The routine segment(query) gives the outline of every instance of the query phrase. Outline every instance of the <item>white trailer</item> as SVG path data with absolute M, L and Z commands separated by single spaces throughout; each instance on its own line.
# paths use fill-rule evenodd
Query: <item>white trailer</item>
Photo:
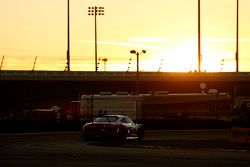
M 79 115 L 82 121 L 90 121 L 94 118 L 100 115 L 111 114 L 119 114 L 128 116 L 134 120 L 150 120 L 159 119 L 163 120 L 180 118 L 203 118 L 208 119 L 212 118 L 216 119 L 225 118 L 230 116 L 230 95 L 227 93 L 188 93 L 170 94 L 166 92 L 162 93 L 160 92 L 156 92 L 148 94 L 140 94 L 138 95 L 118 92 L 117 94 L 113 94 L 108 92 L 103 93 L 90 95 L 81 95 Z
M 134 119 L 134 120 L 138 117 L 140 117 L 141 111 L 142 99 L 143 95 L 138 95 L 130 94 L 123 92 L 118 92 L 117 94 L 113 94 L 108 92 L 103 92 L 99 94 L 89 95 L 83 95 L 81 96 L 80 109 L 80 116 L 81 120 L 86 121 L 88 121 L 99 115 L 112 114 L 120 114 L 128 116 L 132 119 Z

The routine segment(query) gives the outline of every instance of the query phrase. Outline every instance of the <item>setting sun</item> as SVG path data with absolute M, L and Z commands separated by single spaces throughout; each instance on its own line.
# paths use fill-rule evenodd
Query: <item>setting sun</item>
M 98 61 L 98 71 L 136 71 L 136 56 L 130 54 L 130 50 L 135 50 L 139 52 L 144 49 L 148 52 L 145 54 L 140 55 L 140 71 L 181 72 L 198 71 L 198 34 L 197 23 L 198 19 L 197 10 L 197 0 L 166 0 L 146 1 L 140 0 L 116 1 L 104 0 L 100 1 L 94 0 L 70 0 L 70 49 L 71 71 L 95 71 L 95 26 L 94 17 L 88 15 L 88 7 L 93 6 L 104 6 L 104 15 L 97 16 L 97 58 L 100 59 L 106 58 L 107 62 Z M 34 66 L 36 70 L 52 70 L 61 71 L 65 70 L 67 61 L 67 1 L 57 0 L 45 0 L 41 1 L 37 0 L 0 0 L 0 17 L 1 31 L 0 48 L 1 70 L 31 70 Z M 235 71 L 236 33 L 236 0 L 201 0 L 201 71 L 213 72 L 228 71 Z M 250 32 L 249 12 L 250 0 L 240 0 L 240 16 L 239 39 L 239 71 L 249 71 L 250 63 Z M 26 64 L 22 63 L 25 58 Z

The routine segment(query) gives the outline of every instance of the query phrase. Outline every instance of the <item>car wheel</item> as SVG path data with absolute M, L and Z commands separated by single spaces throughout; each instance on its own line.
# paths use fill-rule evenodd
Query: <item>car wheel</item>
M 83 138 L 85 141 L 89 141 L 93 139 L 89 136 L 83 136 Z
M 141 140 L 139 141 L 143 140 L 144 136 L 144 128 L 142 126 L 139 130 L 138 128 L 138 135 L 137 133 L 138 139 L 139 140 Z
M 88 141 L 92 140 L 91 139 L 91 137 L 83 134 L 85 133 L 82 131 L 81 132 L 83 140 Z
M 119 140 L 121 141 L 125 141 L 126 139 L 126 131 L 125 127 L 120 127 L 119 132 Z

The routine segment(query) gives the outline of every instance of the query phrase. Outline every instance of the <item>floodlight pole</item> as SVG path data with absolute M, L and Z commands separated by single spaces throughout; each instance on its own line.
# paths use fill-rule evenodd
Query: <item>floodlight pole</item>
M 201 33 L 200 28 L 201 30 L 200 21 L 200 9 L 201 5 L 200 4 L 200 0 L 198 0 L 198 72 L 201 72 Z
M 67 71 L 70 71 L 70 5 L 69 0 L 66 2 L 68 2 L 67 5 L 67 12 L 68 10 L 67 19 L 67 28 L 68 26 L 67 33 Z
M 236 9 L 237 7 L 236 12 L 237 12 L 236 17 L 236 59 L 235 57 L 236 61 L 236 73 L 240 72 L 239 71 L 239 0 L 237 0 L 237 5 Z
M 95 29 L 95 71 L 97 72 L 98 71 L 97 60 L 97 26 L 96 13 L 97 15 L 96 11 L 97 13 L 96 6 L 94 10 L 96 10 L 94 12 L 95 14 L 94 15 Z
M 135 93 L 139 93 L 139 83 L 140 79 L 139 70 L 139 55 L 147 53 L 146 52 L 146 50 L 142 50 L 142 52 L 140 53 L 134 50 L 131 50 L 130 52 L 131 54 L 135 54 L 137 58 L 137 64 L 136 79 L 136 90 L 137 92 Z
M 97 61 L 97 56 L 98 58 L 97 53 L 97 17 L 95 16 L 100 15 L 104 15 L 104 7 L 91 6 L 93 7 L 88 7 L 89 10 L 87 11 L 89 12 L 88 15 L 94 15 L 95 29 L 95 72 L 99 71 L 98 70 Z

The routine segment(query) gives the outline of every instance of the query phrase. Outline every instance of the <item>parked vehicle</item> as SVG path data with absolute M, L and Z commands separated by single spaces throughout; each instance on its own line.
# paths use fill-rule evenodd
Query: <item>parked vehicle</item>
M 79 116 L 83 122 L 88 122 L 92 120 L 101 114 L 104 115 L 125 115 L 134 120 L 141 117 L 141 116 L 137 115 L 142 113 L 141 110 L 142 100 L 143 96 L 142 95 L 138 95 L 130 94 L 122 92 L 118 92 L 117 94 L 113 94 L 110 92 L 102 92 L 99 94 L 89 95 L 85 95 L 85 94 L 81 96 L 79 110 Z
M 123 115 L 103 115 L 105 116 L 100 116 L 96 118 L 96 119 L 89 123 L 86 123 L 82 128 L 82 135 L 85 140 L 95 139 L 102 138 L 106 138 L 120 140 L 135 139 L 142 140 L 144 136 L 144 130 L 143 125 L 135 123 L 128 117 Z
M 105 93 L 96 94 L 90 95 L 82 95 L 80 101 L 78 101 L 79 106 L 77 108 L 74 112 L 79 113 L 79 117 L 82 122 L 89 122 L 99 115 L 125 115 L 134 120 L 143 122 L 150 121 L 160 121 L 182 119 L 199 119 L 222 120 L 229 120 L 231 115 L 230 108 L 230 95 L 227 93 L 221 93 L 208 91 L 208 93 L 169 93 L 165 91 L 163 92 L 154 92 L 147 94 L 132 94 L 118 93 L 114 94 L 105 92 Z

